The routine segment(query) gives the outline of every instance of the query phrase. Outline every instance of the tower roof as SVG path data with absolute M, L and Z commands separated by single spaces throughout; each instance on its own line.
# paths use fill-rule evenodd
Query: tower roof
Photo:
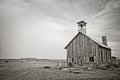
M 86 26 L 87 23 L 84 21 L 79 21 L 77 24 L 82 27 L 85 26 Z

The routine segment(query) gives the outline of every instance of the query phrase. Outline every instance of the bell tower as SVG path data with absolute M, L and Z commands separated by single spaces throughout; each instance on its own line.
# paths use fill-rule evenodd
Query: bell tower
M 78 32 L 82 32 L 82 33 L 86 34 L 86 24 L 88 24 L 84 21 L 81 21 L 77 23 L 78 25 Z

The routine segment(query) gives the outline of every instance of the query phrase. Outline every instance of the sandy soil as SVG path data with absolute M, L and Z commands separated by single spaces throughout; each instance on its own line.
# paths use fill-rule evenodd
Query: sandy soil
M 0 66 L 0 80 L 120 80 L 120 69 L 116 69 L 111 71 L 105 70 L 89 71 L 83 71 L 79 74 L 69 73 L 69 71 L 63 70 L 59 70 L 54 68 L 56 67 L 49 68 L 51 69 L 46 69 L 42 68 L 43 64 L 39 63 L 1 63 Z M 52 64 L 54 63 L 50 63 L 55 66 L 56 64 L 57 63 Z

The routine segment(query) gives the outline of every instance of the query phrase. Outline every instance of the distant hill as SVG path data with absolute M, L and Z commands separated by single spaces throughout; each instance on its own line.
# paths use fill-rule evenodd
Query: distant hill
M 0 62 L 65 62 L 65 59 L 43 59 L 31 58 L 21 58 L 19 59 L 0 59 Z

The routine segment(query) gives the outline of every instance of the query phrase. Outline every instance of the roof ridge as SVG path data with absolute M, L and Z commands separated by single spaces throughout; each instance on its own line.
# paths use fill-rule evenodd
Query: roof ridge
M 110 49 L 110 47 L 106 45 L 103 44 L 103 43 L 96 39 L 92 37 L 81 32 L 78 32 L 73 38 L 67 45 L 66 44 L 65 50 L 69 44 L 81 33 L 95 42 L 101 46 L 106 48 Z

